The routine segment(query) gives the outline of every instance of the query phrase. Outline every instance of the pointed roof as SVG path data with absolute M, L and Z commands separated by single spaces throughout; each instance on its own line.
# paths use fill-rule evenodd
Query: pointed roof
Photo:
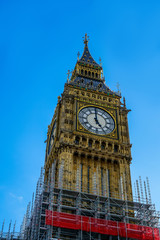
M 91 55 L 89 51 L 88 45 L 89 37 L 88 38 L 87 34 L 85 34 L 84 42 L 85 46 L 84 47 L 84 51 L 82 56 L 78 62 L 80 62 L 93 65 L 98 67 L 102 68 L 99 64 L 95 62 L 95 61 Z
M 69 78 L 70 71 L 68 71 L 68 73 L 67 84 L 77 88 L 94 91 L 98 91 L 106 94 L 120 97 L 122 96 L 118 93 L 110 90 L 106 84 L 105 85 L 105 80 L 103 76 L 101 76 L 102 71 L 102 67 L 101 64 L 97 64 L 91 55 L 88 48 L 88 37 L 86 33 L 85 35 L 84 42 L 85 46 L 84 47 L 84 51 L 82 56 L 79 60 L 79 51 L 78 54 L 78 60 L 76 64 L 75 68 L 70 79 Z M 83 70 L 83 66 L 85 66 L 85 71 Z M 77 66 L 79 67 L 77 71 Z

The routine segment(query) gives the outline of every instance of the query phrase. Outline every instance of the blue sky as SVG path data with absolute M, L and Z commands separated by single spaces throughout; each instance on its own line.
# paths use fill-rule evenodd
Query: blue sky
M 92 55 L 97 62 L 101 56 L 105 75 L 106 83 L 112 90 L 116 90 L 116 84 L 119 82 L 122 95 L 126 97 L 127 107 L 132 110 L 129 114 L 129 125 L 133 159 L 131 167 L 132 179 L 133 183 L 141 174 L 143 180 L 147 175 L 150 180 L 152 199 L 160 211 L 160 146 L 160 129 L 159 125 L 160 111 L 160 1 L 135 1 L 110 1 L 106 0 L 56 1 L 35 1 L 11 1 L 0 1 L 0 80 L 1 84 L 0 93 L 1 112 L 0 125 L 0 144 L 1 150 L 0 179 L 0 228 L 5 217 L 7 230 L 10 219 L 17 220 L 17 230 L 22 220 L 27 204 L 31 199 L 39 175 L 40 169 L 44 162 L 46 133 L 57 103 L 57 97 L 63 92 L 63 88 L 66 81 L 68 69 L 72 70 L 75 65 L 78 51 L 83 52 L 83 43 L 82 38 L 87 31 L 90 38 L 89 47 Z

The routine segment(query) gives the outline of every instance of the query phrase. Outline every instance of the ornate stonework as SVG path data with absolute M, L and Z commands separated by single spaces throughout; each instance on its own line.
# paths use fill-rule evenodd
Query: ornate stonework
M 48 128 L 48 135 L 46 151 L 45 172 L 45 178 L 47 179 L 52 162 L 56 161 L 55 187 L 99 195 L 115 197 L 121 199 L 127 200 L 132 200 L 132 192 L 130 171 L 131 155 L 131 146 L 129 136 L 127 115 L 129 111 L 126 107 L 125 102 L 122 104 L 120 94 L 112 91 L 105 85 L 101 65 L 97 64 L 91 56 L 88 49 L 88 40 L 86 35 L 84 42 L 85 44 L 83 56 L 77 62 L 71 77 L 65 85 L 63 94 L 59 98 L 52 121 Z M 101 109 L 111 116 L 114 121 L 114 129 L 108 134 L 96 134 L 86 129 L 79 121 L 79 111 L 85 107 L 91 107 L 94 109 Z M 95 121 L 94 125 L 98 128 L 102 128 L 103 117 L 95 116 Z

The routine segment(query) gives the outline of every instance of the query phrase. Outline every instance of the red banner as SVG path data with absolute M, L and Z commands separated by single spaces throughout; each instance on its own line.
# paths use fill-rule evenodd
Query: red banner
M 133 224 L 127 224 L 123 222 L 119 222 L 108 220 L 101 219 L 90 217 L 65 213 L 46 210 L 46 216 L 45 221 L 46 225 L 51 225 L 57 227 L 79 230 L 104 234 L 109 235 L 118 236 L 137 239 L 138 240 L 160 240 L 160 238 L 159 229 L 150 227 Z

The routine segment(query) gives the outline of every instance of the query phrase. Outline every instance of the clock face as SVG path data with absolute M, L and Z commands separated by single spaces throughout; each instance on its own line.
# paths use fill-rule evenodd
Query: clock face
M 96 107 L 85 107 L 79 112 L 78 117 L 80 122 L 83 127 L 89 131 L 96 134 L 101 135 L 106 135 L 110 133 L 114 130 L 115 126 L 115 122 L 111 115 L 107 112 L 100 108 Z
M 54 140 L 56 132 L 56 120 L 53 125 L 53 126 L 50 138 L 49 142 L 48 153 L 49 154 L 53 145 Z

